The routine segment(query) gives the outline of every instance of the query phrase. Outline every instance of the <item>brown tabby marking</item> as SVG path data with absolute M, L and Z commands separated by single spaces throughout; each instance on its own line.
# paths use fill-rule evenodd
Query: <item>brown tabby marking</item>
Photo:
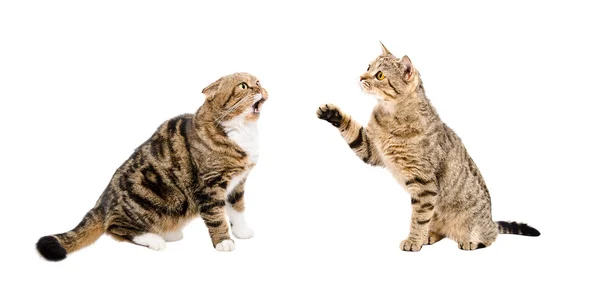
M 150 234 L 151 242 L 142 244 L 154 249 L 164 248 L 164 239 L 169 240 L 167 233 L 180 230 L 188 221 L 199 216 L 205 221 L 214 247 L 230 237 L 225 208 L 229 204 L 240 213 L 244 211 L 244 181 L 256 161 L 255 152 L 249 152 L 229 136 L 241 127 L 254 125 L 259 117 L 260 110 L 268 94 L 255 77 L 246 73 L 237 73 L 221 78 L 204 89 L 206 100 L 195 114 L 186 114 L 168 120 L 119 167 L 94 207 L 88 212 L 79 225 L 69 232 L 42 237 L 37 245 L 39 253 L 49 260 L 63 260 L 67 254 L 90 244 L 105 232 L 119 240 L 131 242 Z M 227 190 L 233 178 L 243 178 L 231 191 Z M 222 250 L 233 250 L 232 240 Z M 236 219 L 246 228 L 241 214 Z M 235 236 L 236 223 L 232 221 Z M 147 242 L 146 238 L 137 242 Z
M 244 190 L 245 178 L 240 184 L 240 185 L 236 187 L 233 191 L 228 197 L 228 201 L 236 211 L 240 212 L 244 212 L 245 208 L 244 203 Z
M 488 246 L 495 240 L 498 233 L 538 236 L 540 232 L 525 224 L 502 222 L 493 222 L 491 215 L 491 199 L 483 178 L 458 136 L 442 121 L 426 96 L 419 73 L 407 56 L 399 59 L 394 56 L 382 45 L 383 53 L 372 62 L 360 79 L 362 89 L 377 98 L 379 102 L 374 109 L 367 127 L 363 127 L 332 104 L 322 105 L 317 112 L 318 117 L 329 122 L 339 130 L 342 136 L 359 158 L 370 165 L 386 167 L 400 184 L 406 188 L 411 197 L 412 212 L 409 236 L 401 243 L 400 248 L 405 251 L 419 251 L 424 244 L 432 244 L 446 237 L 457 241 L 461 249 L 472 250 Z

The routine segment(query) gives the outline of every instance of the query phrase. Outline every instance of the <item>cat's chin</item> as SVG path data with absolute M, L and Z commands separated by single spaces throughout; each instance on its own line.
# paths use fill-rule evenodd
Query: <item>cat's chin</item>
M 246 120 L 253 121 L 257 120 L 260 116 L 261 110 L 261 105 L 256 105 L 260 102 L 256 102 L 252 107 L 249 113 L 247 114 L 246 115 Z
M 391 101 L 389 98 L 390 97 L 386 97 L 381 94 L 374 91 L 372 91 L 369 89 L 362 88 L 363 93 L 368 96 L 375 99 L 379 103 Z
M 382 101 L 383 99 L 377 93 L 373 92 L 368 82 L 364 81 L 361 81 L 360 84 L 361 89 L 367 96 L 375 98 L 378 101 Z
M 375 99 L 376 101 L 381 102 L 385 101 L 379 94 L 367 91 L 368 90 L 363 89 L 363 93 L 368 96 Z
M 260 117 L 260 116 L 261 115 L 252 113 L 245 116 L 245 121 L 248 122 L 257 122 Z

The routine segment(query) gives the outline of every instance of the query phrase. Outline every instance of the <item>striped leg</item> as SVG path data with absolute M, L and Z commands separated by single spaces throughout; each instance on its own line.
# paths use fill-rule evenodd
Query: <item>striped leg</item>
M 419 177 L 415 177 L 406 181 L 407 188 L 411 195 L 411 203 L 412 209 L 410 233 L 407 239 L 401 242 L 400 248 L 405 251 L 419 251 L 424 243 L 427 243 L 429 231 L 430 222 L 433 216 L 435 205 L 437 201 L 437 186 L 433 180 L 424 180 Z
M 254 231 L 247 225 L 244 214 L 245 209 L 244 200 L 244 189 L 245 179 L 229 194 L 227 198 L 226 209 L 232 228 L 232 232 L 235 237 L 239 239 L 248 239 L 254 237 Z
M 199 212 L 207 227 L 214 247 L 219 251 L 232 251 L 235 249 L 235 245 L 229 234 L 229 228 L 227 223 L 225 207 L 225 197 L 226 189 L 222 188 L 226 186 L 227 182 L 219 181 L 219 184 L 209 180 L 208 183 L 216 184 L 205 188 L 205 194 L 201 195 L 203 201 L 199 203 L 200 207 Z
M 355 121 L 348 115 L 342 112 L 337 106 L 330 104 L 326 104 L 319 107 L 317 114 L 318 118 L 328 121 L 330 123 L 339 130 L 346 142 L 358 157 L 365 163 L 376 166 L 383 166 L 383 164 L 379 158 L 378 154 L 374 150 L 373 145 L 368 135 L 368 130 Z

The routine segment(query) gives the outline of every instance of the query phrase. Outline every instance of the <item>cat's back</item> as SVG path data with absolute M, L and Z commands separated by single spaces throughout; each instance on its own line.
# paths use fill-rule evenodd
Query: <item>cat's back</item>
M 193 114 L 184 114 L 172 118 L 162 123 L 147 141 L 138 146 L 133 153 L 123 164 L 117 171 L 117 174 L 113 181 L 121 179 L 141 179 L 149 177 L 154 179 L 153 175 L 162 175 L 169 176 L 174 184 L 179 181 L 185 181 L 193 169 L 189 151 L 188 131 L 191 126 L 193 118 Z
M 172 161 L 171 159 L 166 157 L 189 150 L 186 145 L 186 141 L 188 138 L 188 128 L 192 125 L 193 115 L 191 114 L 184 114 L 172 118 L 162 123 L 152 135 L 149 139 L 137 148 L 135 151 L 147 157 L 151 157 L 157 161 L 163 162 Z
M 462 190 L 463 193 L 468 193 L 472 190 L 484 190 L 487 196 L 487 189 L 483 178 L 478 168 L 458 134 L 446 124 L 443 124 L 440 134 L 439 142 L 438 143 L 444 157 L 440 169 L 438 177 L 440 188 L 447 191 Z
M 152 137 L 161 138 L 166 138 L 164 137 L 172 138 L 178 136 L 185 137 L 187 133 L 188 126 L 191 126 L 192 121 L 195 115 L 191 114 L 183 114 L 178 116 L 177 116 L 163 122 L 158 128 Z

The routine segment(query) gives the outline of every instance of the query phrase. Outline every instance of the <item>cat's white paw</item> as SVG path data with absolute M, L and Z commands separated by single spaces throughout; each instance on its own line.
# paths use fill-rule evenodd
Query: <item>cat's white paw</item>
M 228 239 L 221 242 L 216 245 L 215 248 L 218 251 L 227 252 L 235 250 L 235 245 L 234 241 Z
M 166 243 L 164 239 L 160 236 L 157 234 L 151 233 L 148 233 L 141 235 L 133 238 L 133 242 L 139 245 L 145 246 L 153 250 L 155 250 L 160 251 L 165 249 L 166 247 Z
M 167 242 L 173 242 L 178 241 L 183 239 L 183 232 L 180 230 L 177 230 L 173 231 L 167 232 L 162 235 L 162 238 Z
M 253 229 L 247 226 L 241 226 L 237 227 L 235 224 L 232 229 L 232 232 L 235 237 L 239 239 L 248 239 L 253 237 L 254 236 L 254 232 Z

